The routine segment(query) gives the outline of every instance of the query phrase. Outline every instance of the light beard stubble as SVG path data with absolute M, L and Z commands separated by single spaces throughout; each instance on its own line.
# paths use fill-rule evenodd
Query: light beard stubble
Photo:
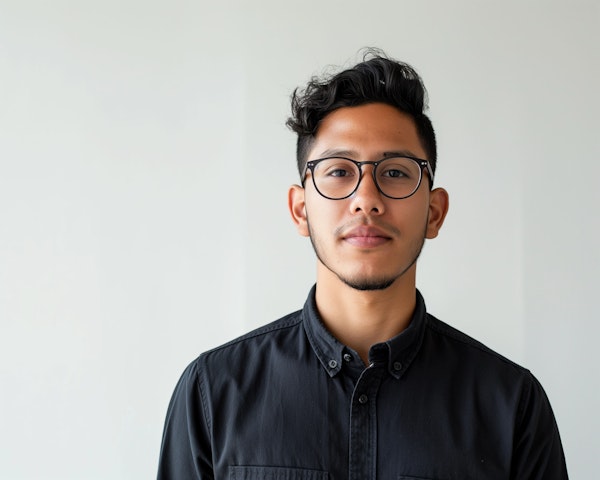
M 427 217 L 425 224 L 424 232 L 419 242 L 414 245 L 411 249 L 413 253 L 413 258 L 405 268 L 399 273 L 395 275 L 377 277 L 373 278 L 352 278 L 344 277 L 329 266 L 324 260 L 314 239 L 314 234 L 307 216 L 307 224 L 309 232 L 309 237 L 314 251 L 319 261 L 341 281 L 346 285 L 353 289 L 361 291 L 370 291 L 383 290 L 389 288 L 397 279 L 401 277 L 415 264 L 419 257 L 425 242 L 428 221 Z

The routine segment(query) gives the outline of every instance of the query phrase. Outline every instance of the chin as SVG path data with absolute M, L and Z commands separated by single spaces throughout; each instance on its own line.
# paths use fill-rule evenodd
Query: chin
M 359 278 L 351 279 L 340 277 L 338 277 L 343 283 L 353 289 L 361 291 L 373 291 L 384 290 L 388 288 L 395 282 L 396 278 Z

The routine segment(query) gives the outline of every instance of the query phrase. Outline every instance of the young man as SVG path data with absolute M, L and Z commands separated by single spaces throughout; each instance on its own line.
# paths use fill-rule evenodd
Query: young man
M 289 188 L 289 208 L 300 235 L 309 236 L 317 256 L 317 280 L 303 309 L 200 356 L 182 375 L 168 409 L 159 465 L 158 479 L 268 479 L 272 480 L 467 479 L 567 479 L 567 474 L 559 434 L 547 397 L 531 373 L 428 314 L 415 284 L 416 261 L 426 238 L 436 238 L 448 209 L 447 191 L 433 186 L 436 163 L 436 144 L 432 124 L 424 113 L 426 93 L 418 74 L 408 65 L 375 55 L 354 67 L 322 81 L 314 80 L 303 91 L 294 93 L 289 125 L 298 135 L 297 161 L 302 183 Z

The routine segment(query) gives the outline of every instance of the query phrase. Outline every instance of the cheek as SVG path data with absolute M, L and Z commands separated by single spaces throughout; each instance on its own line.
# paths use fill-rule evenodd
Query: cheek
M 416 194 L 409 198 L 404 200 L 400 200 L 403 202 L 406 201 L 406 209 L 412 217 L 417 218 L 427 218 L 429 211 L 429 195 L 424 191 L 419 190 Z
M 306 211 L 308 222 L 310 223 L 312 230 L 318 233 L 328 232 L 336 228 L 342 224 L 344 219 L 344 201 L 336 201 L 324 199 L 311 199 L 306 200 Z
M 316 211 L 309 211 L 307 217 L 308 225 L 312 236 L 316 236 L 321 238 L 325 238 L 329 236 L 331 231 L 335 229 L 332 222 L 331 218 L 323 212 L 314 210 Z
M 393 214 L 391 222 L 398 226 L 402 232 L 414 231 L 422 234 L 428 222 L 429 208 L 427 204 L 421 201 L 417 202 L 407 202 L 406 204 L 398 205 L 394 209 L 392 205 L 388 211 L 393 211 Z M 397 200 L 399 202 L 405 202 L 409 199 Z

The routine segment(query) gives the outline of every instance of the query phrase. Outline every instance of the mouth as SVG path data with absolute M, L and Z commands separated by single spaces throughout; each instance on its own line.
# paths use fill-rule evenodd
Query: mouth
M 369 226 L 360 226 L 351 230 L 342 237 L 344 241 L 354 246 L 362 248 L 371 248 L 380 246 L 390 241 L 391 237 L 385 232 L 377 227 Z

